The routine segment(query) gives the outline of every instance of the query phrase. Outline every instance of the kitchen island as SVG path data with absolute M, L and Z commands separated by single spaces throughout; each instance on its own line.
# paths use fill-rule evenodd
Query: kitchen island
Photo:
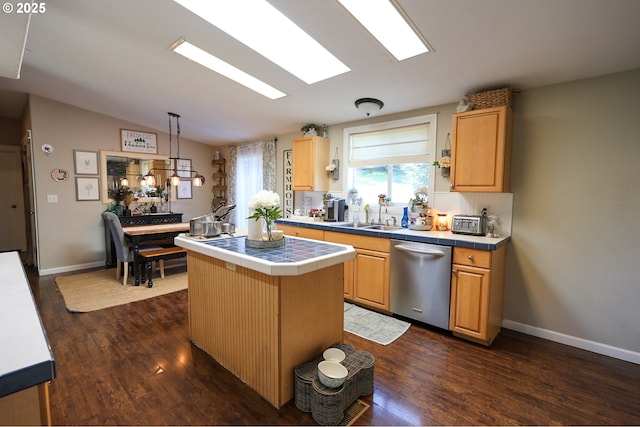
M 259 249 L 247 247 L 243 236 L 202 241 L 181 235 L 175 239 L 175 244 L 188 250 L 188 287 L 190 340 L 250 386 L 276 407 L 280 407 L 294 397 L 294 367 L 318 357 L 328 347 L 343 340 L 343 263 L 355 258 L 355 250 L 350 246 L 285 236 L 285 245 L 279 248 Z
M 0 341 L 2 348 L 0 352 L 0 425 L 51 425 L 48 383 L 56 377 L 56 369 L 55 360 L 26 276 L 18 252 L 5 252 L 0 254 Z

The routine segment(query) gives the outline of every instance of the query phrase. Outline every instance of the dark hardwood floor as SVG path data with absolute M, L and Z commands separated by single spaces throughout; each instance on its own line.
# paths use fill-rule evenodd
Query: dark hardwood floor
M 490 349 L 414 325 L 400 339 L 387 346 L 378 345 L 348 333 L 344 333 L 344 342 L 373 354 L 376 359 L 374 374 L 375 392 L 363 399 L 372 406 L 355 422 L 359 425 L 640 425 L 640 366 L 507 330 L 502 331 Z M 298 410 L 292 402 L 277 410 L 190 342 L 188 336 L 187 290 L 143 301 L 90 313 L 68 313 L 52 276 L 38 277 L 30 271 L 29 278 L 55 356 L 58 376 L 51 384 L 51 412 L 54 425 L 288 425 L 315 424 L 311 416 Z

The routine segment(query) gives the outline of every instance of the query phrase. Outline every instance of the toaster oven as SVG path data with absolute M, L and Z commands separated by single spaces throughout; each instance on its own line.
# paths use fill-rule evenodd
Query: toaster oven
M 475 235 L 480 236 L 486 234 L 486 216 L 474 215 L 453 215 L 452 219 L 451 228 L 452 233 L 460 234 Z

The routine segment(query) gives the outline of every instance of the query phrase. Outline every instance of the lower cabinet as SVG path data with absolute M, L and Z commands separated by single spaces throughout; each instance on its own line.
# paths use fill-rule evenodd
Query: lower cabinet
M 502 319 L 506 245 L 494 251 L 488 251 L 457 247 L 453 247 L 453 257 L 451 291 L 450 328 L 455 335 L 486 345 L 490 345 L 501 329 Z
M 390 312 L 389 298 L 390 239 L 326 231 L 324 236 L 326 241 L 354 246 L 356 253 L 355 259 L 344 263 L 345 287 L 345 298 L 380 311 Z

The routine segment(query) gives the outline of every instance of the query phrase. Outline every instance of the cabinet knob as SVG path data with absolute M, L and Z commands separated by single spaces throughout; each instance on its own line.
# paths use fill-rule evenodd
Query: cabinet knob
M 469 260 L 473 260 L 474 259 L 473 255 L 469 255 L 468 258 Z
M 452 272 L 453 274 L 457 274 L 457 270 L 455 269 L 453 269 Z
M 454 188 L 454 183 L 450 183 L 450 188 Z
M 295 233 L 296 236 L 299 236 L 299 232 L 297 230 Z

